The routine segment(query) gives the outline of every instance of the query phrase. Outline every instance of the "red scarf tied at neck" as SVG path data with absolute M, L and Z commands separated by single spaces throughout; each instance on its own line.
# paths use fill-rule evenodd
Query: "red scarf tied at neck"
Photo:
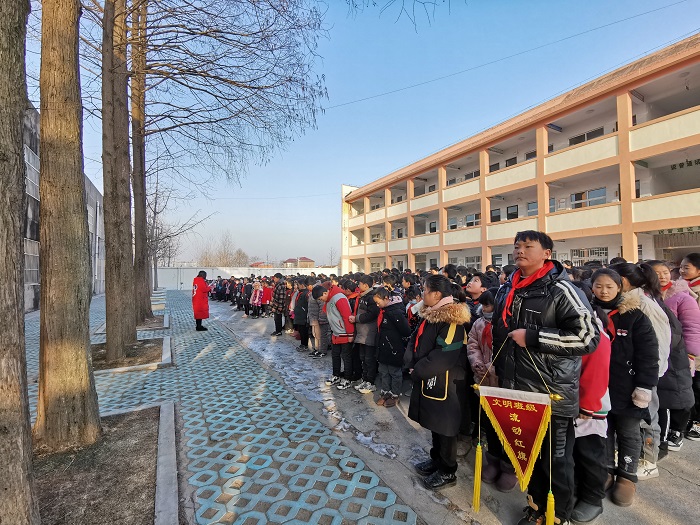
M 515 291 L 519 289 L 525 288 L 546 275 L 554 268 L 554 263 L 550 261 L 547 261 L 542 268 L 532 275 L 526 278 L 521 280 L 522 273 L 520 269 L 515 271 L 512 276 L 512 287 L 506 299 L 502 315 L 502 319 L 505 327 L 508 328 L 508 324 L 506 320 L 508 316 L 512 316 L 512 305 L 514 298 Z
M 673 282 L 672 281 L 661 287 L 661 291 L 664 292 L 668 290 L 673 286 Z

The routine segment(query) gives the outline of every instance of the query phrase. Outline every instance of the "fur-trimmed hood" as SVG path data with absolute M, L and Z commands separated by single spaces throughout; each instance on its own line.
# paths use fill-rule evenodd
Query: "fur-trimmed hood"
M 619 313 L 622 314 L 641 308 L 641 300 L 640 293 L 644 293 L 641 288 L 637 288 L 628 292 L 622 293 L 620 301 L 617 306 Z
M 664 300 L 669 299 L 675 295 L 682 293 L 684 293 L 691 296 L 691 291 L 687 282 L 683 278 L 676 281 L 672 281 L 672 286 L 668 289 L 666 291 L 662 291 L 662 295 Z
M 469 322 L 471 318 L 471 314 L 468 307 L 463 303 L 451 303 L 443 306 L 437 309 L 434 309 L 427 307 L 422 308 L 418 315 L 431 323 L 447 323 L 464 324 Z

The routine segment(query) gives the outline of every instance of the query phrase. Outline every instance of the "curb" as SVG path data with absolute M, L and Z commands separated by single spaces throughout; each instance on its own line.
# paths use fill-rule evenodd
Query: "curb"
M 142 405 L 129 409 L 100 413 L 100 417 L 105 417 L 139 411 L 160 406 L 159 428 L 158 433 L 156 475 L 154 525 L 179 525 L 179 499 L 177 475 L 174 406 L 174 402 L 167 401 L 162 403 Z
M 94 371 L 94 375 L 98 376 L 107 375 L 114 373 L 119 373 L 141 371 L 155 370 L 161 368 L 172 366 L 171 340 L 170 336 L 163 336 L 163 345 L 161 362 L 130 366 Z
M 170 313 L 164 313 L 163 318 L 163 326 L 161 327 L 148 328 L 139 330 L 136 332 L 144 332 L 160 330 L 169 329 L 170 327 Z M 93 330 L 90 335 L 101 335 L 106 334 L 106 321 Z M 160 308 L 161 312 L 165 308 Z

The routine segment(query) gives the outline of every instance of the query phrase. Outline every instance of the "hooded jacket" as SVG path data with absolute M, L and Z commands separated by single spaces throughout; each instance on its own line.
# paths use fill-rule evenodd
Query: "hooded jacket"
M 496 371 L 502 387 L 513 389 L 547 394 L 549 389 L 552 393 L 561 395 L 563 399 L 552 403 L 552 415 L 567 417 L 577 417 L 579 407 L 579 380 L 581 365 L 581 356 L 593 352 L 599 343 L 600 334 L 593 320 L 590 305 L 582 292 L 572 285 L 565 270 L 558 261 L 553 261 L 554 267 L 550 272 L 526 287 L 515 291 L 512 306 L 512 315 L 507 318 L 507 326 L 503 324 L 502 315 L 507 297 L 512 288 L 512 274 L 497 293 L 493 329 L 493 348 Z M 527 349 L 519 347 L 508 335 L 512 330 L 525 328 Z
M 623 293 L 617 307 L 608 314 L 612 325 L 608 324 L 608 331 L 612 339 L 611 348 L 609 389 L 611 401 L 611 413 L 650 420 L 648 408 L 641 409 L 632 403 L 632 395 L 636 387 L 650 390 L 658 384 L 658 343 L 651 320 L 642 312 L 640 295 L 632 291 Z
M 425 428 L 444 436 L 457 436 L 461 422 L 461 404 L 456 383 L 465 379 L 467 364 L 466 351 L 464 345 L 466 337 L 464 326 L 470 319 L 470 312 L 464 303 L 451 303 L 438 308 L 423 308 L 419 314 L 423 319 L 418 328 L 409 341 L 404 358 L 405 367 L 413 370 L 411 377 L 414 383 L 408 412 L 408 416 Z
M 695 403 L 695 399 L 692 387 L 692 380 L 687 353 L 686 345 L 684 341 L 682 325 L 667 305 L 661 305 L 667 316 L 671 327 L 671 338 L 670 351 L 667 370 L 658 381 L 657 391 L 659 398 L 659 409 L 691 409 Z
M 404 339 L 408 337 L 411 333 L 402 303 L 391 303 L 383 310 L 377 336 L 377 359 L 379 363 L 400 367 L 403 365 L 404 354 L 405 350 Z
M 352 343 L 354 336 L 354 325 L 348 320 L 351 314 L 350 303 L 340 287 L 336 286 L 332 286 L 329 290 L 327 301 L 324 307 L 331 330 L 332 334 L 332 344 L 339 344 Z
M 468 335 L 467 350 L 468 359 L 473 372 L 474 381 L 485 386 L 498 386 L 498 379 L 496 375 L 495 370 L 491 365 L 493 356 L 492 339 L 492 323 L 483 317 L 479 317 L 473 323 Z M 481 309 L 479 306 L 479 313 L 481 316 Z
M 358 344 L 363 344 L 369 346 L 375 346 L 375 342 L 377 334 L 377 318 L 380 310 L 374 301 L 374 290 L 370 288 L 357 297 L 355 305 L 355 331 L 356 333 L 354 342 Z
M 638 295 L 640 303 L 638 308 L 651 320 L 658 343 L 658 371 L 659 377 L 663 376 L 668 367 L 668 362 L 671 346 L 671 327 L 667 316 L 657 301 L 645 294 L 642 288 L 635 288 L 625 293 Z
M 672 282 L 672 286 L 667 290 L 662 292 L 664 303 L 680 321 L 687 352 L 697 357 L 700 357 L 700 308 L 695 300 L 691 295 L 687 282 L 683 280 Z

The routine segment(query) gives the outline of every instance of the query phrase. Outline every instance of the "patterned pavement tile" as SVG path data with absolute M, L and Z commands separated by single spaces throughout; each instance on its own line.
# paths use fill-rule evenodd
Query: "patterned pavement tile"
M 183 444 L 188 484 L 193 488 L 196 502 L 195 519 L 200 524 L 239 524 L 296 523 L 416 524 L 418 517 L 376 474 L 303 406 L 282 383 L 270 374 L 218 322 L 208 321 L 209 332 L 195 332 L 189 292 L 168 290 L 166 306 L 171 318 L 171 330 L 139 332 L 139 338 L 152 338 L 170 334 L 175 366 L 166 369 L 96 376 L 101 411 L 118 410 L 169 400 L 177 401 L 182 430 L 179 441 Z M 38 372 L 39 312 L 32 312 L 25 317 L 30 401 L 33 414 L 36 406 L 37 386 L 32 380 Z M 105 322 L 105 305 L 104 296 L 94 298 L 91 305 L 91 329 Z M 92 342 L 104 342 L 104 335 L 93 335 Z

